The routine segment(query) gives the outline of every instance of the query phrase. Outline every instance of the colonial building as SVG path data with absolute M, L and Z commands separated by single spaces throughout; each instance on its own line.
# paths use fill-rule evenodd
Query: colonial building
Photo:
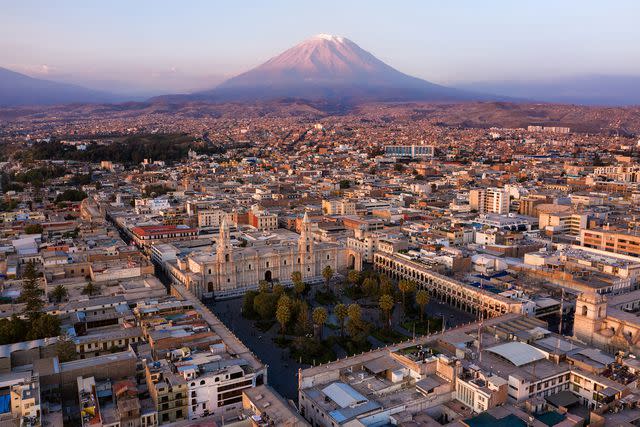
M 183 257 L 167 263 L 167 270 L 174 280 L 182 284 L 199 297 L 228 297 L 241 294 L 250 289 L 255 289 L 262 280 L 269 282 L 278 281 L 284 284 L 291 283 L 291 274 L 295 271 L 300 271 L 305 282 L 310 283 L 323 281 L 322 272 L 328 265 L 335 272 L 345 270 L 349 263 L 348 249 L 341 244 L 329 242 L 315 242 L 312 237 L 311 222 L 305 213 L 302 224 L 300 236 L 297 242 L 270 242 L 243 247 L 232 246 L 226 217 L 222 222 L 215 249 L 193 252 Z
M 609 297 L 595 293 L 582 293 L 576 301 L 576 309 L 574 323 L 574 336 L 585 343 L 612 353 L 619 351 L 626 351 L 637 352 L 640 348 L 640 320 L 637 315 L 640 310 L 640 290 Z

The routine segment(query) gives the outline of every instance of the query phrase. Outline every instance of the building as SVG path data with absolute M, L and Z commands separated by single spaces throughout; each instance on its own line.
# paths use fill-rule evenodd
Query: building
M 571 212 L 539 212 L 539 228 L 553 234 L 567 234 L 575 236 L 580 235 L 581 230 L 586 229 L 588 225 L 588 215 Z
M 159 424 L 165 424 L 171 422 L 188 419 L 188 388 L 186 380 L 172 370 L 169 361 L 163 359 L 156 361 L 152 361 L 145 364 L 145 372 L 148 389 L 157 411 Z
M 278 218 L 277 214 L 267 212 L 267 211 L 252 208 L 248 213 L 248 221 L 250 225 L 261 231 L 265 231 L 274 230 L 278 228 Z
M 354 201 L 345 199 L 324 199 L 322 202 L 322 209 L 324 214 L 329 215 L 356 215 L 356 205 Z
M 134 241 L 139 247 L 150 246 L 156 243 L 166 242 L 180 240 L 187 240 L 196 239 L 198 230 L 184 225 L 150 225 L 148 226 L 137 226 L 132 228 L 131 233 Z
M 247 289 L 255 289 L 262 280 L 269 282 L 278 281 L 285 284 L 291 283 L 291 273 L 298 270 L 307 283 L 322 282 L 322 270 L 328 266 L 334 271 L 342 271 L 348 267 L 348 249 L 341 244 L 329 242 L 317 242 L 313 240 L 311 222 L 305 213 L 302 224 L 302 230 L 297 242 L 267 242 L 245 247 L 235 247 L 231 243 L 227 221 L 223 221 L 214 251 L 195 251 L 182 258 L 168 261 L 165 265 L 170 275 L 175 282 L 182 284 L 199 297 L 208 296 L 226 297 L 243 294 Z M 359 260 L 359 254 L 353 254 L 351 260 L 354 264 L 356 255 Z
M 222 219 L 226 214 L 225 212 L 219 209 L 206 209 L 202 210 L 197 210 L 197 221 L 198 227 L 203 228 L 215 228 L 219 227 Z
M 472 210 L 475 210 L 480 213 L 485 213 L 508 214 L 509 210 L 510 200 L 509 191 L 505 189 L 490 187 L 492 188 L 471 189 L 469 195 L 469 205 Z
M 410 158 L 412 159 L 417 158 L 430 158 L 434 157 L 435 151 L 435 147 L 432 145 L 393 145 L 389 146 L 385 146 L 385 156 L 389 157 Z
M 0 425 L 5 425 L 31 427 L 37 427 L 42 425 L 41 418 L 41 401 L 39 376 L 31 371 L 24 371 L 0 375 L 0 406 L 2 410 L 0 414 Z
M 640 257 L 640 234 L 616 229 L 602 228 L 604 229 L 591 229 L 587 230 L 583 229 L 580 232 L 580 242 L 582 246 L 625 255 Z

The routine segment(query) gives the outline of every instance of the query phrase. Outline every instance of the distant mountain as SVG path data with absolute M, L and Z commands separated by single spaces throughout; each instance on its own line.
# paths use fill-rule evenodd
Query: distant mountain
M 470 83 L 458 86 L 466 90 L 477 91 L 516 98 L 547 102 L 570 104 L 610 106 L 619 106 L 640 105 L 640 76 L 591 75 L 586 76 L 567 77 L 538 81 L 499 81 Z
M 107 93 L 90 89 L 75 85 L 34 78 L 0 67 L 0 106 L 37 105 L 67 104 L 70 103 L 106 103 L 123 101 L 122 97 Z
M 290 98 L 316 100 L 367 101 L 448 101 L 482 99 L 487 97 L 461 90 L 441 86 L 400 72 L 375 57 L 347 38 L 331 35 L 321 34 L 299 44 L 253 69 L 230 79 L 213 89 L 189 95 L 190 99 L 214 101 L 249 101 Z

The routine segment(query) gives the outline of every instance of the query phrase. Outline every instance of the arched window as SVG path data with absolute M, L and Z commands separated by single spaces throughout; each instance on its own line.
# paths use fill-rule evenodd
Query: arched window
M 582 316 L 586 316 L 588 311 L 588 309 L 586 305 L 585 304 L 582 308 Z
M 229 254 L 225 254 L 225 262 L 229 262 Z

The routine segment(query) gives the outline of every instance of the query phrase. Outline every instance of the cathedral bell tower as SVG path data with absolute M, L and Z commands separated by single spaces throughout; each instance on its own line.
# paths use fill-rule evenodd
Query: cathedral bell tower
M 305 211 L 302 222 L 300 237 L 298 243 L 298 253 L 300 261 L 300 271 L 303 277 L 315 276 L 314 242 L 312 236 L 311 222 L 306 212 Z
M 218 276 L 218 289 L 231 288 L 235 286 L 235 273 L 232 249 L 229 227 L 226 215 L 224 215 L 220 225 L 219 237 L 217 243 L 216 255 Z
M 607 302 L 606 297 L 595 292 L 586 292 L 579 295 L 576 304 L 576 308 L 574 320 L 574 336 L 580 340 L 588 344 L 593 344 L 593 338 L 595 333 L 601 330 L 603 326 L 603 322 L 607 315 Z

